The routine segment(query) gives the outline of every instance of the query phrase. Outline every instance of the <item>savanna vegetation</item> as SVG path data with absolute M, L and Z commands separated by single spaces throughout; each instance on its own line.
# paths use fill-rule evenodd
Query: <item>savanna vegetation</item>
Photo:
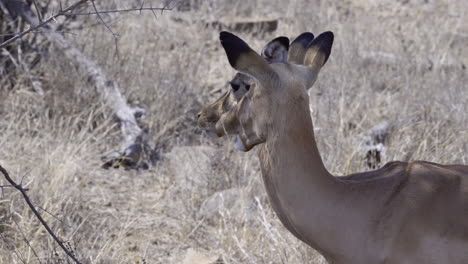
M 62 17 L 51 23 L 71 44 L 94 62 L 116 83 L 128 105 L 146 110 L 138 118 L 138 124 L 146 133 L 144 155 L 139 158 L 145 166 L 111 168 L 102 158 L 122 145 L 121 122 L 82 68 L 39 31 L 31 33 L 0 51 L 0 165 L 26 188 L 35 205 L 56 233 L 83 263 L 325 263 L 321 256 L 292 236 L 280 223 L 271 208 L 264 189 L 255 152 L 241 153 L 233 149 L 232 138 L 211 139 L 197 125 L 197 114 L 201 107 L 213 101 L 228 89 L 227 82 L 235 75 L 218 40 L 220 30 L 233 31 L 258 51 L 271 39 L 283 35 L 292 39 L 306 30 L 318 34 L 327 30 L 334 31 L 335 37 L 332 53 L 313 88 L 309 91 L 311 112 L 318 144 L 327 168 L 337 176 L 379 167 L 392 160 L 424 160 L 447 164 L 454 163 L 468 164 L 468 2 L 463 0 L 427 1 L 423 0 L 269 1 L 263 0 L 241 1 L 143 1 L 103 0 L 96 3 L 98 10 L 171 6 L 173 10 L 132 12 Z M 26 205 L 20 193 L 0 177 L 0 263 L 67 263 L 67 258 Z M 2 42 L 12 33 L 27 28 L 24 21 L 15 21 L 15 28 L 3 12 L 0 17 Z M 46 18 L 74 1 L 36 1 Z M 386 131 L 375 138 L 376 131 L 383 123 Z M 80 8 L 80 12 L 94 10 L 90 3 Z

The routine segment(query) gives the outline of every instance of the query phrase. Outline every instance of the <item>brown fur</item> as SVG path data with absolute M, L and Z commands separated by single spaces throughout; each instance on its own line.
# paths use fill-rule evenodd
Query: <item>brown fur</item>
M 323 254 L 329 263 L 341 264 L 390 263 L 468 263 L 468 165 L 443 165 L 421 161 L 407 163 L 393 162 L 378 170 L 341 177 L 335 177 L 328 172 L 323 163 L 316 145 L 306 89 L 308 81 L 315 78 L 328 57 L 331 43 L 326 40 L 318 47 L 313 45 L 310 59 L 305 60 L 308 71 L 304 71 L 304 66 L 286 63 L 269 64 L 243 45 L 238 51 L 233 44 L 226 52 L 236 51 L 236 59 L 230 62 L 236 69 L 255 78 L 256 86 L 244 95 L 239 102 L 221 116 L 217 126 L 228 127 L 227 133 L 235 133 L 246 151 L 258 145 L 260 162 L 265 185 L 274 209 L 287 229 L 300 239 Z M 237 38 L 231 34 L 229 40 Z

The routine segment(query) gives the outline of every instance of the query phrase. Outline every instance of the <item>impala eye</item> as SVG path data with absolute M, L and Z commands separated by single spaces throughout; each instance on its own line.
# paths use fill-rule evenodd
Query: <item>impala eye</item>
M 246 86 L 245 84 L 245 88 L 248 92 L 250 88 L 250 85 L 247 84 Z
M 239 89 L 240 85 L 230 82 L 230 84 L 233 90 L 236 91 Z

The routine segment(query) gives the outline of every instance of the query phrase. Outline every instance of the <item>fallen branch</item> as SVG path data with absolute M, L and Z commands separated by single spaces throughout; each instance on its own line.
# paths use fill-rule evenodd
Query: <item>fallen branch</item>
M 7 171 L 0 164 L 0 171 L 4 176 L 7 181 L 22 194 L 24 199 L 31 210 L 51 236 L 68 256 L 77 264 L 81 264 L 81 262 L 67 249 L 63 243 L 55 234 L 48 225 L 47 223 L 36 209 L 32 203 L 31 200 L 27 194 L 26 190 L 23 188 L 21 184 L 17 184 L 9 175 Z
M 105 162 L 109 164 L 118 163 L 122 161 L 126 164 L 126 168 L 134 169 L 147 168 L 147 163 L 142 161 L 145 159 L 145 152 L 151 148 L 148 142 L 149 138 L 148 133 L 141 128 L 137 122 L 137 118 L 145 114 L 145 110 L 138 107 L 130 107 L 121 93 L 118 84 L 113 80 L 108 78 L 106 72 L 92 60 L 75 47 L 61 34 L 56 32 L 49 24 L 39 23 L 39 19 L 29 6 L 18 0 L 8 0 L 5 4 L 4 0 L 0 0 L 0 4 L 7 6 L 5 7 L 15 8 L 15 13 L 20 15 L 25 21 L 32 25 L 41 25 L 46 30 L 43 34 L 46 38 L 65 54 L 68 59 L 78 65 L 82 72 L 87 74 L 87 79 L 94 85 L 102 100 L 108 105 L 119 120 L 122 134 L 124 139 L 120 149 L 112 152 L 104 158 Z M 71 10 L 81 4 L 92 0 L 82 0 L 59 13 L 53 17 L 66 14 L 66 10 Z M 94 5 L 93 6 L 96 13 L 99 13 Z M 32 28 L 38 29 L 37 26 Z M 132 11 L 140 10 L 140 8 Z M 167 8 L 160 8 L 168 10 Z M 49 19 L 44 21 L 51 21 Z

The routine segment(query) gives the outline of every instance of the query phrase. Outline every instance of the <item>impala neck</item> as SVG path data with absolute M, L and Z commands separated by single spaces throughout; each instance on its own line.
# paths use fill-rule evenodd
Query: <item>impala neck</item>
M 272 130 L 275 134 L 269 134 L 267 142 L 261 147 L 259 154 L 265 185 L 273 207 L 283 224 L 296 236 L 326 256 L 331 256 L 341 248 L 340 243 L 347 243 L 343 241 L 337 241 L 337 237 L 343 237 L 344 228 L 349 228 L 351 223 L 345 223 L 346 219 L 354 213 L 350 210 L 356 210 L 342 202 L 346 196 L 343 184 L 330 174 L 324 166 L 315 141 L 312 122 L 307 101 L 305 109 L 292 109 L 297 107 L 291 107 L 291 114 L 282 113 L 283 120 L 275 120 L 274 124 L 280 125 Z M 307 113 L 305 116 L 297 113 Z

